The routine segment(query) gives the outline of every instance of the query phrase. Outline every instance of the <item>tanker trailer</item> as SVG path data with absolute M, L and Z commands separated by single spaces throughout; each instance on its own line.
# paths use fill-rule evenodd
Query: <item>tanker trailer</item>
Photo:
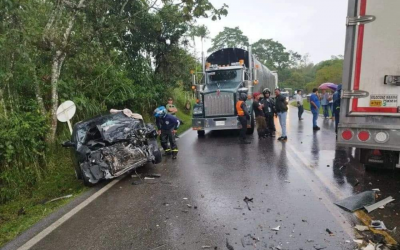
M 192 122 L 192 128 L 197 131 L 200 136 L 204 135 L 206 130 L 221 130 L 240 129 L 241 126 L 237 118 L 237 113 L 235 109 L 235 105 L 241 92 L 246 93 L 249 97 L 246 103 L 251 115 L 248 125 L 247 134 L 253 134 L 255 125 L 254 114 L 252 107 L 252 93 L 256 92 L 260 92 L 265 88 L 270 88 L 272 92 L 277 87 L 276 74 L 272 73 L 267 67 L 261 64 L 251 52 L 251 46 L 248 51 L 237 48 L 227 48 L 219 50 L 213 53 L 207 58 L 204 68 L 203 84 L 196 86 L 197 94 L 197 102 L 194 106 Z

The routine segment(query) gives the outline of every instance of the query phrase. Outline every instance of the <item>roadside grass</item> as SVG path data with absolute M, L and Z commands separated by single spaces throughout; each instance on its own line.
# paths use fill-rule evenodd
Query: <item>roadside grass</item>
M 51 154 L 48 165 L 48 171 L 44 177 L 26 194 L 22 194 L 17 198 L 0 206 L 0 247 L 17 236 L 48 215 L 67 203 L 86 190 L 82 183 L 76 179 L 72 166 L 72 162 L 68 150 L 61 148 L 61 146 L 55 146 L 54 150 Z M 71 198 L 56 201 L 46 204 L 45 202 L 55 198 L 72 194 Z M 66 152 L 61 154 L 56 152 L 62 150 Z
M 304 110 L 312 111 L 310 109 L 310 103 L 305 99 L 304 98 L 303 104 Z M 295 107 L 297 107 L 297 102 L 295 101 L 293 101 L 289 104 Z M 323 112 L 322 108 L 320 108 L 319 113 L 322 114 L 323 114 Z
M 46 172 L 41 179 L 37 181 L 35 185 L 30 187 L 30 190 L 27 190 L 16 198 L 0 206 L 0 247 L 12 240 L 16 237 L 39 221 L 69 202 L 88 189 L 84 186 L 82 182 L 76 179 L 73 167 L 73 161 L 69 150 L 61 147 L 60 142 L 50 150 L 46 158 Z M 185 123 L 179 127 L 178 134 L 182 133 L 191 127 L 191 116 L 194 100 L 191 96 L 190 92 L 184 92 L 180 87 L 172 91 L 178 111 L 177 117 Z M 44 203 L 48 200 L 72 194 L 71 198 L 59 200 L 49 203 Z M 152 114 L 143 114 L 145 121 L 155 123 Z M 188 100 L 191 105 L 190 111 L 185 109 L 185 105 Z M 68 133 L 60 135 L 60 138 L 68 138 Z

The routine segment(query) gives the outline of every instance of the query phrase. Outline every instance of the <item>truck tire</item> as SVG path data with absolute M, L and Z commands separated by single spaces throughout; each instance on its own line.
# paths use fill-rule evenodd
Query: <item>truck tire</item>
M 253 111 L 251 115 L 251 119 L 250 123 L 251 127 L 247 129 L 247 135 L 252 135 L 254 133 L 255 127 L 255 120 Z
M 197 132 L 198 136 L 202 137 L 205 136 L 205 131 L 203 130 L 198 130 Z

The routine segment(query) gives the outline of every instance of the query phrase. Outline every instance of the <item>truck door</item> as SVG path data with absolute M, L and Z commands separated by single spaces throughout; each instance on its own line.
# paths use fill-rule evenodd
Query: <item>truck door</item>
M 349 16 L 347 22 L 348 26 L 346 40 L 346 48 L 344 69 L 344 96 L 346 93 L 346 85 L 350 87 L 354 92 L 361 91 L 368 93 L 368 97 L 348 99 L 347 105 L 347 116 L 400 116 L 399 110 L 400 82 L 400 19 L 397 14 L 400 9 L 400 1 L 396 0 L 349 0 Z M 354 16 L 350 15 L 352 11 Z

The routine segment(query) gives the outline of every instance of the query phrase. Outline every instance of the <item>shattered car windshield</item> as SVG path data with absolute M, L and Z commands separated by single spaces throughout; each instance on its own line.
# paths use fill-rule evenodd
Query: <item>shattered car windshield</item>
M 241 81 L 241 73 L 240 75 L 241 70 L 221 70 L 217 71 L 212 71 L 207 74 L 208 78 L 208 83 L 211 84 L 219 82 L 234 81 Z

